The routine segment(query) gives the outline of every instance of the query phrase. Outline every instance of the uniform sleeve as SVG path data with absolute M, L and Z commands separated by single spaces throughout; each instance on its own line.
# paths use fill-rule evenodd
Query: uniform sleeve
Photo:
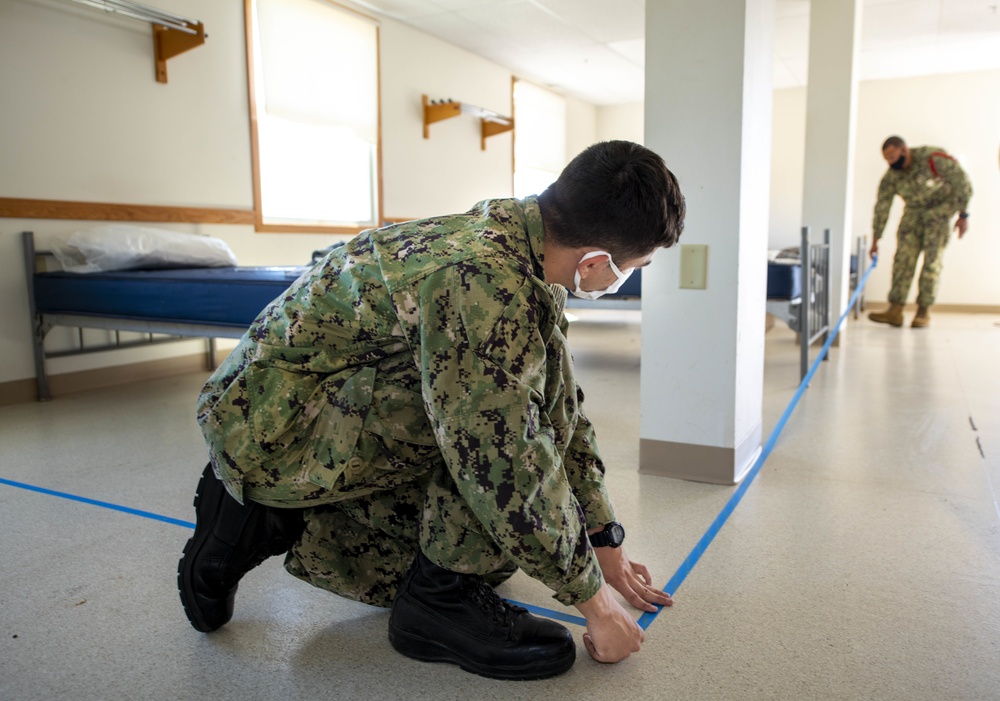
M 972 195 L 972 189 L 970 180 L 958 161 L 952 158 L 939 158 L 934 160 L 938 174 L 950 185 L 956 196 L 956 203 L 959 211 L 966 211 Z
M 897 191 L 889 178 L 888 171 L 883 177 L 879 185 L 877 199 L 874 210 L 872 229 L 874 239 L 877 240 L 881 238 L 886 224 L 893 199 Z
M 569 605 L 587 600 L 597 592 L 604 579 L 587 537 L 585 512 L 572 487 L 546 411 L 548 378 L 545 345 L 534 316 L 540 307 L 534 300 L 535 289 L 524 277 L 517 279 L 499 268 L 479 263 L 467 266 L 454 265 L 429 276 L 397 300 L 399 318 L 421 372 L 423 398 L 439 447 L 456 488 L 490 538 L 525 572 L 553 589 L 558 600 Z M 582 487 L 580 494 L 589 501 L 597 499 L 594 485 Z M 584 465 L 575 462 L 572 470 L 582 473 Z
M 575 430 L 565 455 L 565 469 L 572 488 L 585 513 L 587 530 L 596 528 L 616 520 L 610 497 L 606 489 L 604 477 L 606 470 L 597 450 L 596 437 L 592 424 L 581 411 Z M 578 404 L 582 407 L 584 398 L 582 390 L 577 387 Z

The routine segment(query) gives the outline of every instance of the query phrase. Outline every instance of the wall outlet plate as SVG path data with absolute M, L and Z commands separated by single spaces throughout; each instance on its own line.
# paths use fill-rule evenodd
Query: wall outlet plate
M 706 289 L 707 283 L 707 260 L 708 246 L 700 244 L 682 244 L 680 252 L 680 289 Z

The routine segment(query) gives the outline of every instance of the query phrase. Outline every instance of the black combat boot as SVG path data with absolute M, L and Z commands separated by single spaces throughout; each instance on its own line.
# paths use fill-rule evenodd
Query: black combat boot
M 506 602 L 479 576 L 456 573 L 439 567 L 420 554 L 404 578 L 395 598 L 389 622 L 389 641 L 396 650 L 406 656 L 425 661 L 454 663 L 467 671 L 491 678 L 517 680 L 542 679 L 558 675 L 570 669 L 575 661 L 576 647 L 570 632 L 558 623 L 531 615 L 524 609 Z
M 194 501 L 196 512 L 196 527 L 193 537 L 188 540 L 178 565 L 178 587 L 183 608 L 191 624 L 199 631 L 212 632 L 229 621 L 233 613 L 235 594 L 241 577 L 269 557 L 286 552 L 299 538 L 304 527 L 301 511 L 278 509 L 248 501 L 243 506 L 230 495 L 209 464 L 204 470 Z

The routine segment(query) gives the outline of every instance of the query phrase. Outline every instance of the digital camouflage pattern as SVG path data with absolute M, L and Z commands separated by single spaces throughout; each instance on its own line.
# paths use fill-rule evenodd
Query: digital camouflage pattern
M 287 557 L 286 568 L 294 575 L 339 594 L 378 605 L 390 606 L 396 587 L 420 548 L 434 562 L 451 570 L 489 575 L 497 582 L 520 568 L 553 589 L 558 600 L 568 605 L 589 599 L 603 580 L 585 531 L 614 520 L 592 427 L 584 415 L 565 338 L 565 288 L 544 283 L 542 221 L 536 198 L 484 201 L 465 214 L 422 220 L 362 233 L 318 262 L 262 313 L 206 385 L 199 399 L 198 416 L 215 470 L 234 497 L 273 506 L 305 509 L 306 532 Z
M 918 306 L 930 307 L 935 301 L 943 260 L 943 252 L 951 235 L 951 218 L 956 212 L 965 211 L 972 194 L 971 184 L 961 166 L 940 147 L 911 147 L 912 162 L 908 168 L 900 170 L 888 169 L 880 182 L 873 220 L 873 234 L 877 241 L 882 236 L 894 196 L 899 195 L 906 203 L 897 234 L 897 242 L 889 301 L 895 304 L 905 304 L 915 271 L 918 256 L 923 252 L 924 260 L 918 283 Z

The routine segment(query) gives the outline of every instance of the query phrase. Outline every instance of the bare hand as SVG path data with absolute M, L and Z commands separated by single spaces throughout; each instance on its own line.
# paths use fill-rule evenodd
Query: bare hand
M 586 602 L 577 605 L 578 610 L 585 616 L 587 630 L 582 637 L 588 652 L 594 660 L 604 663 L 615 663 L 639 651 L 645 635 L 643 630 L 615 599 L 608 585 L 604 583 L 598 593 Z
M 878 254 L 878 239 L 873 239 L 872 245 L 870 249 L 870 257 L 873 258 Z
M 607 546 L 594 548 L 605 581 L 622 595 L 635 608 L 652 613 L 658 610 L 656 605 L 671 606 L 673 602 L 670 595 L 652 586 L 652 579 L 647 566 L 629 560 L 623 547 L 614 548 Z
M 956 221 L 954 229 L 958 232 L 958 238 L 961 239 L 967 231 L 968 227 L 968 219 L 959 217 Z

